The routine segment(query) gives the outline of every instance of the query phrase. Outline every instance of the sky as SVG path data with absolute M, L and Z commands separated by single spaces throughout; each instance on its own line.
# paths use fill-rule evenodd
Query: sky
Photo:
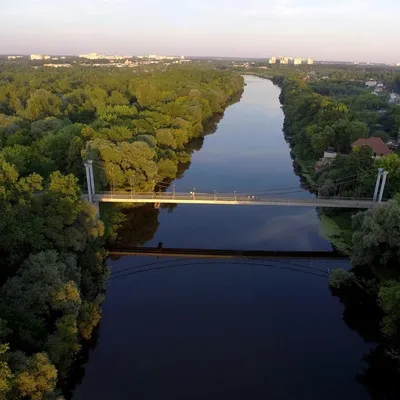
M 394 63 L 400 62 L 400 25 L 398 21 L 400 0 L 0 0 L 1 17 L 0 32 L 0 54 L 77 54 L 91 52 L 110 54 L 133 55 L 149 54 L 222 57 L 251 57 L 288 56 L 313 57 L 317 60 L 364 61 Z

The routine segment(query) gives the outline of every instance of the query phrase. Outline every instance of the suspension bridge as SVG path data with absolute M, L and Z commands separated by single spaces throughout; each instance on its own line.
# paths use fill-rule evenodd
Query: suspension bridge
M 377 206 L 379 203 L 370 199 L 334 198 L 326 197 L 304 198 L 289 198 L 273 197 L 266 195 L 253 196 L 244 194 L 214 193 L 196 193 L 192 194 L 188 193 L 172 192 L 129 193 L 125 192 L 103 192 L 92 195 L 92 202 L 123 203 L 151 203 L 156 205 L 165 204 L 231 205 L 276 206 L 322 207 L 360 209 L 368 209 Z
M 354 183 L 354 190 L 361 177 L 357 175 L 340 179 L 331 184 L 328 195 L 321 193 L 320 188 L 306 188 L 270 189 L 261 193 L 257 191 L 250 193 L 240 193 L 235 191 L 231 193 L 220 193 L 215 190 L 211 192 L 198 192 L 194 189 L 184 192 L 175 190 L 175 184 L 170 190 L 169 185 L 158 184 L 160 191 L 144 192 L 136 191 L 134 183 L 134 172 L 130 178 L 130 190 L 115 191 L 111 173 L 110 185 L 112 190 L 99 192 L 95 190 L 93 167 L 93 162 L 89 161 L 85 163 L 88 192 L 81 196 L 94 204 L 105 203 L 129 203 L 154 204 L 157 209 L 162 204 L 220 205 L 283 206 L 310 207 L 343 208 L 352 209 L 369 209 L 383 203 L 383 195 L 388 173 L 380 168 L 377 175 L 374 193 L 369 198 L 361 197 L 362 187 L 359 187 L 358 196 L 348 197 L 342 195 L 341 189 L 350 183 Z M 316 194 L 310 198 L 310 191 Z M 366 177 L 362 175 L 361 184 Z

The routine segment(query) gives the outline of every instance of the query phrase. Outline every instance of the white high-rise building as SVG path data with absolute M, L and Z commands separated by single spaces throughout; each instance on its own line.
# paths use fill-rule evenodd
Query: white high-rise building
M 295 66 L 296 65 L 301 65 L 303 60 L 301 59 L 303 58 L 301 58 L 297 57 L 299 58 L 294 58 L 293 62 Z
M 273 56 L 269 58 L 269 64 L 276 64 L 276 58 L 277 57 Z
M 280 60 L 280 64 L 289 64 L 289 58 L 287 57 L 281 57 Z
M 308 58 L 307 60 L 307 64 L 311 65 L 315 63 L 314 62 L 313 58 Z
M 35 54 L 31 54 L 30 56 L 30 60 L 43 60 L 43 55 Z

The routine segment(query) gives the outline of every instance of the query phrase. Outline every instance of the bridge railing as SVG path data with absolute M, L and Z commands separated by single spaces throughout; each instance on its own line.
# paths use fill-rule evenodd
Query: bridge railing
M 288 201 L 297 199 L 302 201 L 315 203 L 319 200 L 344 201 L 372 201 L 372 198 L 357 197 L 321 196 L 310 197 L 294 196 L 287 197 L 277 194 L 268 194 L 256 195 L 245 193 L 209 193 L 197 192 L 193 193 L 183 192 L 141 192 L 119 191 L 104 191 L 100 192 L 97 192 L 96 195 L 108 198 L 117 198 L 134 199 L 138 200 L 143 199 L 154 199 L 158 198 L 162 199 L 191 200 L 207 200 L 240 202 L 241 201 L 279 201 L 286 200 Z

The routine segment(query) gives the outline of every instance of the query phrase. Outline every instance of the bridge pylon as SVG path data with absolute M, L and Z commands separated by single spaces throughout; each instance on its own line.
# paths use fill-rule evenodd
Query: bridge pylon
M 381 181 L 384 168 L 379 168 L 378 171 L 378 173 L 376 181 L 375 189 L 373 197 L 373 201 L 377 201 L 378 197 L 379 188 Z
M 93 171 L 93 160 L 89 160 L 84 163 L 85 167 L 86 175 L 88 190 L 88 194 L 89 202 L 93 202 L 93 197 L 95 194 L 94 176 Z

